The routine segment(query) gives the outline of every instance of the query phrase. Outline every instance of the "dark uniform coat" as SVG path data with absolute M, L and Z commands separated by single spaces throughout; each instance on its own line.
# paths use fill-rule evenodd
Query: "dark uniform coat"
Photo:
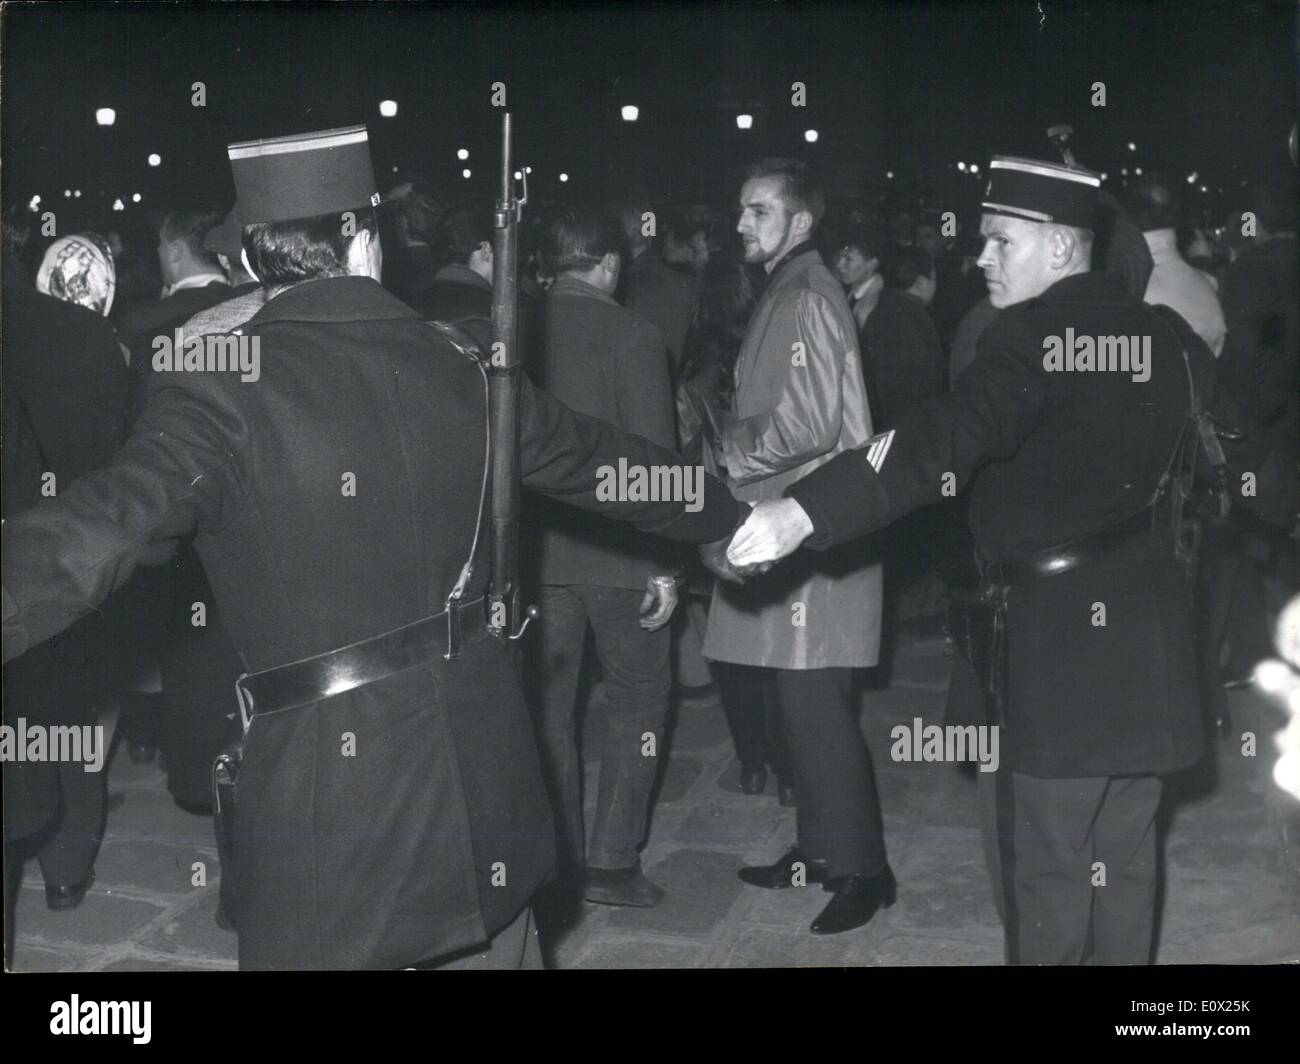
M 159 373 L 142 419 L 110 469 L 82 478 L 54 503 L 8 524 L 4 538 L 4 652 L 7 659 L 86 613 L 157 544 L 197 529 L 196 544 L 230 636 L 249 672 L 274 667 L 389 631 L 442 610 L 474 542 L 484 460 L 486 390 L 480 367 L 446 343 L 410 309 L 366 277 L 338 277 L 301 284 L 270 300 L 244 330 L 260 341 L 261 379 L 242 383 L 236 373 Z M 507 646 L 483 633 L 467 638 L 458 661 L 432 661 L 299 709 L 255 717 L 247 737 L 235 831 L 242 968 L 398 967 L 482 943 L 515 917 L 550 871 L 554 854 L 553 831 L 530 722 Z M 720 539 L 734 527 L 738 508 L 717 482 L 708 482 L 704 510 L 686 514 L 679 503 L 597 503 L 595 469 L 620 457 L 647 464 L 674 461 L 674 454 L 569 411 L 522 383 L 520 447 L 524 485 L 686 540 Z M 488 575 L 480 563 L 465 600 L 481 595 Z
M 945 474 L 954 473 L 958 491 L 971 481 L 970 523 L 976 544 L 993 561 L 1010 563 L 1118 524 L 1146 507 L 1170 458 L 1189 407 L 1187 376 L 1180 350 L 1199 342 L 1183 322 L 1181 337 L 1125 290 L 1122 279 L 1104 272 L 1067 276 L 1040 296 L 1003 310 L 980 337 L 976 360 L 957 380 L 953 391 L 909 412 L 871 448 L 846 453 L 790 489 L 816 525 L 808 545 L 823 547 L 868 533 L 941 496 Z M 1076 570 L 1012 587 L 1009 612 L 1008 715 L 1002 758 L 1014 771 L 1050 778 L 1169 773 L 1197 762 L 1203 744 L 1193 663 L 1192 637 L 1182 584 L 1168 535 L 1153 531 Z M 1078 335 L 1151 337 L 1150 379 L 1139 383 L 1123 372 L 1048 372 L 1044 367 L 1044 337 L 1065 337 L 1069 327 Z M 1096 625 L 1097 603 L 1105 606 L 1105 626 Z

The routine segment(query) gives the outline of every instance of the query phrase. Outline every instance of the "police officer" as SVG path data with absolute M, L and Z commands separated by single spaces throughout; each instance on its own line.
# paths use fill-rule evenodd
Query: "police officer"
M 1184 577 L 1175 555 L 1173 532 L 1152 507 L 1189 412 L 1189 375 L 1183 351 L 1196 363 L 1208 354 L 1180 318 L 1171 322 L 1127 293 L 1117 275 L 1090 271 L 1090 249 L 1100 181 L 1093 173 L 1034 160 L 996 158 L 983 202 L 981 266 L 998 316 L 979 339 L 977 356 L 949 393 L 910 411 L 865 448 L 844 453 L 788 489 L 785 498 L 760 504 L 736 536 L 726 555 L 735 566 L 765 565 L 805 544 L 819 550 L 881 528 L 922 505 L 970 486 L 970 525 L 984 564 L 986 602 L 1000 602 L 1005 656 L 978 654 L 980 690 L 1002 709 L 1001 764 L 994 803 L 985 803 L 986 840 L 1003 843 L 991 863 L 1005 902 L 1009 960 L 1027 963 L 1080 963 L 1090 946 L 1095 963 L 1147 963 L 1151 954 L 1157 869 L 1155 820 L 1163 776 L 1194 764 L 1203 753 Z
M 87 614 L 162 544 L 197 530 L 196 543 L 219 609 L 247 672 L 245 707 L 252 715 L 238 788 L 234 843 L 240 966 L 263 969 L 401 967 L 467 953 L 479 965 L 531 964 L 539 960 L 527 903 L 554 865 L 554 838 L 534 737 L 508 646 L 488 632 L 484 618 L 486 381 L 481 366 L 381 287 L 375 184 L 364 126 L 229 146 L 243 222 L 244 259 L 268 292 L 263 308 L 233 337 L 240 370 L 201 367 L 194 351 L 168 368 L 162 345 L 145 413 L 110 467 L 82 479 L 5 527 L 3 571 L 4 656 L 7 660 Z M 597 502 L 601 466 L 674 464 L 679 456 L 562 407 L 523 382 L 520 418 L 520 463 L 525 486 L 672 538 L 696 542 L 724 539 L 737 525 L 739 508 L 717 481 L 707 481 L 703 509 L 689 514 L 680 502 Z

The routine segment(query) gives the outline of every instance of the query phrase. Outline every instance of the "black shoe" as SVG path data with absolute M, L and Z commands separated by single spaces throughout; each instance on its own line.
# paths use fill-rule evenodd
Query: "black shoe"
M 793 783 L 778 777 L 778 796 L 780 807 L 793 808 L 797 806 L 797 797 Z
M 664 891 L 643 875 L 639 863 L 630 868 L 612 870 L 587 868 L 584 886 L 584 896 L 586 900 L 597 904 L 649 908 L 656 906 L 664 898 Z
M 884 871 L 872 877 L 857 875 L 844 877 L 828 887 L 834 890 L 834 896 L 811 926 L 811 933 L 819 935 L 837 934 L 864 926 L 873 918 L 878 909 L 891 907 L 896 898 L 896 882 L 891 869 L 887 865 Z
M 94 881 L 94 874 L 93 869 L 86 879 L 76 884 L 65 886 L 46 884 L 45 891 L 47 906 L 50 910 L 61 911 L 74 909 L 81 904 L 88 890 Z
M 777 890 L 795 886 L 796 864 L 803 864 L 803 883 L 825 883 L 827 875 L 826 861 L 806 858 L 797 847 L 792 847 L 775 864 L 764 866 L 747 866 L 739 870 L 738 875 L 745 883 L 763 888 Z
M 755 795 L 763 793 L 767 784 L 767 771 L 765 766 L 761 763 L 755 766 L 741 765 L 740 784 L 742 792 L 748 795 Z

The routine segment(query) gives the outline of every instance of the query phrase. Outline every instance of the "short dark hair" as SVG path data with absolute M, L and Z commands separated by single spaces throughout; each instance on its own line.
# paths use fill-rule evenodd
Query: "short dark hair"
M 1149 178 L 1140 182 L 1124 193 L 1122 203 L 1129 220 L 1143 232 L 1159 229 L 1176 228 L 1179 223 L 1180 200 L 1172 185 L 1168 182 L 1158 178 Z
M 485 241 L 491 243 L 493 236 L 493 218 L 490 209 L 464 205 L 451 210 L 438 228 L 437 239 L 437 253 L 443 263 L 467 264 L 472 253 Z
M 935 267 L 933 259 L 929 253 L 918 247 L 908 247 L 899 250 L 894 259 L 891 271 L 894 285 L 901 290 L 909 289 L 920 277 L 933 278 L 935 274 Z
M 820 222 L 825 212 L 825 197 L 820 184 L 806 164 L 801 161 L 784 158 L 766 158 L 750 164 L 746 171 L 746 180 L 774 177 L 782 178 L 782 198 L 791 213 L 806 211 L 811 215 L 814 229 Z
M 876 259 L 883 262 L 888 245 L 884 231 L 880 225 L 872 222 L 846 223 L 829 235 L 830 239 L 826 246 L 832 256 L 837 255 L 842 248 L 857 248 L 867 260 Z
M 207 233 L 222 222 L 223 216 L 210 208 L 198 206 L 183 206 L 171 209 L 163 218 L 159 228 L 160 238 L 167 242 L 178 242 L 184 245 L 196 259 L 215 262 L 214 254 L 203 246 Z
M 366 207 L 354 210 L 355 222 L 351 232 L 346 233 L 342 212 L 276 222 L 265 222 L 244 226 L 243 246 L 254 273 L 264 287 L 274 288 L 326 277 L 347 275 L 346 255 L 353 236 L 367 229 L 373 236 L 377 231 L 374 208 Z
M 566 206 L 555 212 L 548 220 L 545 243 L 547 264 L 555 274 L 588 270 L 598 265 L 607 254 L 616 253 L 621 254 L 623 249 L 623 232 L 617 221 L 596 204 L 581 203 Z

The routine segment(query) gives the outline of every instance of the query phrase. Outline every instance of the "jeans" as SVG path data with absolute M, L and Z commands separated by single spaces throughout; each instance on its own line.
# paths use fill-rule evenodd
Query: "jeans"
M 609 870 L 634 867 L 647 829 L 650 800 L 661 756 L 669 699 L 670 628 L 648 633 L 637 624 L 643 591 L 584 585 L 544 585 L 539 589 L 540 631 L 538 642 L 542 682 L 538 727 L 544 772 L 556 814 L 562 875 L 571 875 L 583 866 Z M 602 752 L 595 821 L 585 859 L 581 789 L 583 773 L 577 747 L 577 697 L 586 631 L 590 625 L 603 671 L 609 712 Z

